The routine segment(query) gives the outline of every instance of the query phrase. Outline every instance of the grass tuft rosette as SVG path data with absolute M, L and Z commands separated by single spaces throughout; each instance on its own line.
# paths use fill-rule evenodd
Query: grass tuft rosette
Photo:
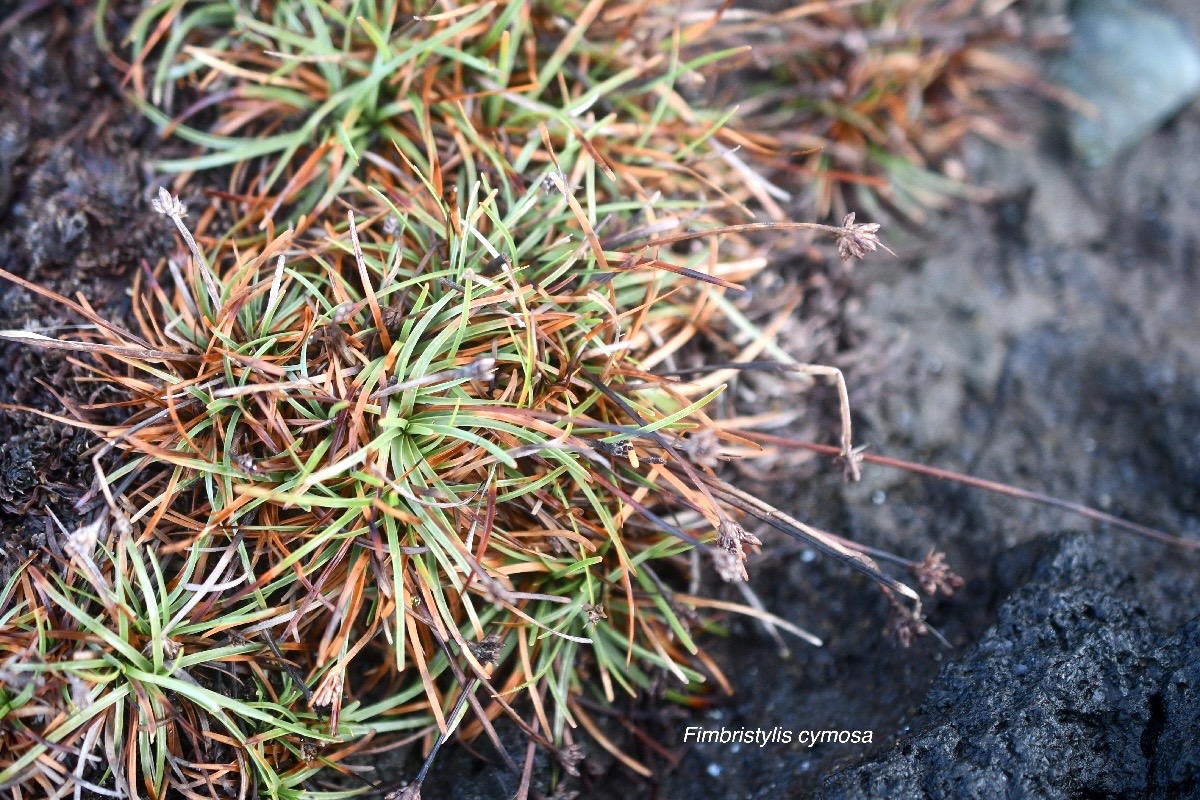
M 722 579 L 743 580 L 745 554 L 759 542 L 737 519 L 765 516 L 711 470 L 724 447 L 748 444 L 703 411 L 721 388 L 656 375 L 646 367 L 697 335 L 699 310 L 763 265 L 759 258 L 709 264 L 710 251 L 674 257 L 668 244 L 722 235 L 720 229 L 655 240 L 658 224 L 616 230 L 604 244 L 552 165 L 505 209 L 485 178 L 452 209 L 428 192 L 401 209 L 378 192 L 379 214 L 348 219 L 319 239 L 283 234 L 256 251 L 204 250 L 180 201 L 164 191 L 155 206 L 180 232 L 184 247 L 157 270 L 143 269 L 134 286 L 136 334 L 107 322 L 79 341 L 8 331 L 4 337 L 83 352 L 97 380 L 114 382 L 126 395 L 127 423 L 114 428 L 85 422 L 99 408 L 71 410 L 124 456 L 96 489 L 110 496 L 106 533 L 74 545 L 65 578 L 20 572 L 8 590 L 28 593 L 11 623 L 27 635 L 49 628 L 35 673 L 67 681 L 80 667 L 60 649 L 93 641 L 121 682 L 102 681 L 84 716 L 65 705 L 0 775 L 1 784 L 34 770 L 56 740 L 99 747 L 89 725 L 138 698 L 141 717 L 173 720 L 160 728 L 102 726 L 127 782 L 138 776 L 153 793 L 201 780 L 232 793 L 250 785 L 279 796 L 309 780 L 317 765 L 334 766 L 370 737 L 405 732 L 442 739 L 474 708 L 466 733 L 491 732 L 490 718 L 509 712 L 535 741 L 556 749 L 574 744 L 577 726 L 598 731 L 577 696 L 643 690 L 660 674 L 672 677 L 679 698 L 714 673 L 691 635 L 693 612 L 714 602 L 671 589 L 693 578 L 689 550 L 706 552 Z M 915 599 L 915 593 L 879 575 L 872 562 L 817 531 L 805 534 Z M 794 625 L 735 603 L 717 606 L 746 611 L 813 641 Z M 68 615 L 44 620 L 34 600 L 47 596 Z M 612 219 L 627 203 L 597 204 L 596 216 Z M 215 687 L 232 679 L 227 703 Z

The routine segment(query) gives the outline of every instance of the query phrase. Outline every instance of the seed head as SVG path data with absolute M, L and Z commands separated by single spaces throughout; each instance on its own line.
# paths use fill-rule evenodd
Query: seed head
M 68 556 L 88 559 L 94 551 L 98 539 L 105 522 L 102 516 L 90 523 L 82 526 L 68 536 L 64 546 L 64 550 Z
M 727 518 L 721 521 L 718 530 L 718 545 L 727 550 L 740 552 L 743 543 L 755 546 L 761 546 L 761 541 L 755 535 L 750 533 L 732 519 Z
M 72 701 L 78 708 L 86 708 L 91 706 L 94 701 L 94 695 L 92 687 L 85 681 L 77 675 L 73 674 L 69 674 L 67 679 Z
M 711 551 L 714 565 L 719 576 L 727 582 L 739 582 L 747 580 L 748 576 L 741 558 L 737 555 L 725 549 L 717 548 Z
M 720 443 L 716 435 L 710 430 L 704 429 L 686 439 L 683 448 L 692 462 L 702 466 L 715 467 L 721 463 L 720 452 Z
M 908 648 L 918 638 L 928 633 L 930 629 L 920 615 L 898 603 L 893 603 L 887 626 L 888 631 L 903 648 Z
M 496 359 L 491 357 L 481 357 L 475 359 L 462 367 L 462 373 L 463 377 L 472 380 L 489 380 L 492 376 L 496 367 Z
M 239 470 L 246 475 L 253 476 L 261 475 L 263 471 L 254 457 L 247 453 L 238 453 L 233 456 L 232 460 Z
M 186 218 L 187 210 L 177 196 L 173 196 L 165 187 L 159 187 L 158 196 L 151 202 L 153 209 L 158 213 L 179 220 Z
M 963 578 L 953 572 L 946 562 L 944 553 L 931 550 L 924 560 L 914 571 L 922 591 L 929 595 L 940 594 L 946 597 L 952 597 L 964 584 Z
M 132 524 L 128 516 L 121 510 L 117 508 L 111 509 L 112 519 L 112 529 L 120 536 L 126 536 L 132 534 L 133 530 Z
M 338 305 L 333 310 L 331 316 L 331 322 L 335 325 L 342 325 L 351 319 L 357 311 L 357 307 L 355 303 L 349 301 Z
M 869 252 L 874 252 L 881 245 L 877 233 L 881 227 L 879 223 L 855 223 L 855 212 L 850 212 L 844 218 L 840 228 L 835 235 L 837 242 L 839 254 L 843 261 L 855 258 L 861 259 Z
M 608 453 L 616 459 L 627 459 L 633 448 L 632 443 L 628 440 L 620 440 L 615 442 L 599 442 L 600 449 Z
M 315 711 L 319 709 L 328 709 L 330 720 L 330 729 L 336 731 L 338 726 L 343 698 L 345 671 L 344 664 L 335 664 L 318 685 L 309 702 L 309 708 Z
M 586 755 L 586 750 L 580 743 L 575 743 L 557 752 L 558 759 L 564 770 L 569 775 L 578 777 L 580 773 L 578 768 L 579 764 L 583 761 Z
M 480 663 L 486 665 L 495 664 L 503 645 L 503 640 L 496 633 L 490 633 L 482 640 L 477 643 L 469 645 L 473 654 Z
M 169 665 L 177 659 L 183 652 L 183 645 L 174 639 L 165 636 L 162 641 L 162 647 L 166 662 Z M 143 655 L 148 656 L 153 652 L 153 642 L 147 642 L 142 651 Z
M 542 192 L 551 193 L 564 194 L 566 185 L 565 176 L 554 172 L 550 172 L 542 178 L 541 186 Z

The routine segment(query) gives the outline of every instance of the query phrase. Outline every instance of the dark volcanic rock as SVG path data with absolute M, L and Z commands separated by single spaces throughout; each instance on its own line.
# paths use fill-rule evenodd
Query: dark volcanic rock
M 1130 595 L 1134 587 L 1125 574 L 1097 551 L 1094 538 L 1080 535 L 1058 538 L 1036 568 L 1033 579 L 1001 608 L 997 623 L 966 656 L 944 669 L 911 726 L 915 731 L 876 758 L 833 775 L 819 788 L 819 798 L 963 798 L 1200 797 L 1200 618 L 1168 638 L 1157 633 L 1147 612 Z
M 1200 618 L 1185 626 L 1166 648 L 1169 658 L 1163 660 L 1173 665 L 1160 684 L 1160 692 L 1151 697 L 1151 721 L 1143 734 L 1142 745 L 1149 761 L 1148 797 L 1200 797 Z

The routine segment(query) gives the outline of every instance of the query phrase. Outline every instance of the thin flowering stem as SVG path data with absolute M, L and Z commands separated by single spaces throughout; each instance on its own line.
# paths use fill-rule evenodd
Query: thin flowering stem
M 713 235 L 762 231 L 807 230 L 830 234 L 836 239 L 841 260 L 859 259 L 881 247 L 891 253 L 889 249 L 880 242 L 878 237 L 879 223 L 854 223 L 855 215 L 851 213 L 845 217 L 841 226 L 836 226 L 806 222 L 787 222 L 745 223 L 723 226 L 710 230 L 698 230 L 638 243 L 637 248 L 659 247 Z
M 204 256 L 197 244 L 192 234 L 183 221 L 187 213 L 185 207 L 178 197 L 173 195 L 164 187 L 160 187 L 158 195 L 151 203 L 155 211 L 170 218 L 188 246 L 192 257 L 194 266 L 199 272 L 209 299 L 209 308 L 210 314 L 221 305 L 221 294 L 216 281 Z
M 1107 525 L 1122 529 L 1171 546 L 1189 550 L 1200 550 L 1200 542 L 1176 536 L 1076 503 L 1033 491 L 905 460 L 862 452 L 857 452 L 857 458 L 866 463 L 889 467 L 950 481 L 1019 499 L 1061 509 Z M 840 449 L 799 439 L 752 431 L 743 431 L 742 435 L 751 440 L 763 443 L 803 449 L 823 454 L 840 456 Z

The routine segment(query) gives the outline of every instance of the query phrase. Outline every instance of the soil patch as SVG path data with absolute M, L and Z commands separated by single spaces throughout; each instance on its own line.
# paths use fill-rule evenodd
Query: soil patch
M 122 101 L 116 81 L 92 39 L 89 11 L 63 5 L 34 15 L 0 36 L 0 230 L 0 268 L 71 298 L 80 293 L 105 317 L 120 320 L 128 314 L 130 275 L 148 256 L 169 251 L 171 236 L 149 211 L 146 191 L 153 178 L 142 152 L 155 141 L 152 129 Z M 48 512 L 53 511 L 65 525 L 75 524 L 72 502 L 91 484 L 90 436 L 28 413 L 0 411 L 0 584 L 8 579 L 10 569 L 30 556 L 60 556 L 60 535 Z M 76 402 L 98 402 L 107 399 L 68 379 L 83 374 L 64 354 L 0 342 L 0 403 L 22 405 L 62 414 L 62 398 Z M 50 301 L 7 281 L 0 281 L 0 328 L 32 330 L 50 335 L 73 321 Z

